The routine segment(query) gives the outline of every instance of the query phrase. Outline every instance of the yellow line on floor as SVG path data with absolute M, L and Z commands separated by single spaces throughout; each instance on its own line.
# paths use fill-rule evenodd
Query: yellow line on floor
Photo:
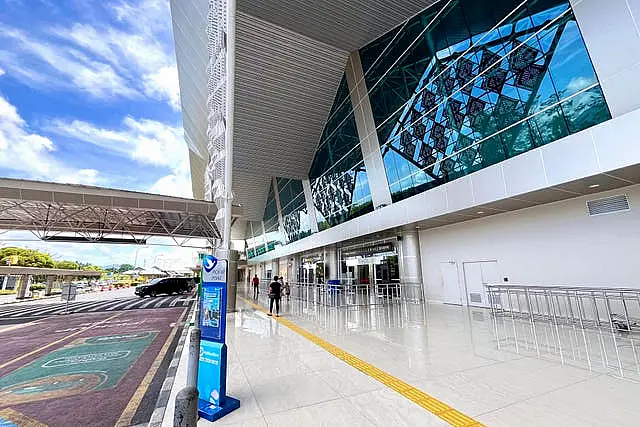
M 466 415 L 443 402 L 384 371 L 368 363 L 298 326 L 289 320 L 281 317 L 273 319 L 285 326 L 362 372 L 400 394 L 453 426 L 459 427 L 482 426 L 480 422 Z M 261 312 L 268 313 L 265 308 L 245 298 L 239 297 L 246 303 Z
M 97 322 L 93 323 L 90 325 L 77 331 L 45 345 L 38 348 L 6 362 L 0 366 L 0 370 L 1 369 L 25 358 L 35 354 L 75 336 L 80 334 L 101 324 L 109 321 L 117 317 L 123 313 L 117 313 L 117 314 Z
M 123 427 L 130 426 L 133 418 L 141 403 L 143 398 L 147 391 L 165 356 L 170 347 L 174 337 L 183 321 L 187 309 L 185 308 L 179 318 L 181 320 L 176 323 L 160 351 L 149 369 L 128 403 L 115 425 L 115 427 Z

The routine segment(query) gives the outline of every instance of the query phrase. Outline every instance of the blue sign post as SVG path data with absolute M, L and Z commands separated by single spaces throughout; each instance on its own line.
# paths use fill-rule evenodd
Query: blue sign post
M 225 343 L 227 287 L 227 260 L 220 260 L 210 255 L 203 257 L 202 287 L 200 314 L 200 327 L 202 331 L 202 338 L 200 346 L 198 381 L 197 385 L 199 396 L 198 412 L 201 417 L 213 422 L 240 407 L 240 401 L 226 395 L 226 384 L 227 350 Z

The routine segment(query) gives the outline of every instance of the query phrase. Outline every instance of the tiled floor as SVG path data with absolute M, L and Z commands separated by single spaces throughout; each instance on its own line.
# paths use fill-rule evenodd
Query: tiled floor
M 606 331 L 577 331 L 573 328 L 559 329 L 504 319 L 494 320 L 488 311 L 434 304 L 430 305 L 401 304 L 355 309 L 336 309 L 293 301 L 283 304 L 283 316 L 299 326 L 367 362 L 393 375 L 487 425 L 506 426 L 636 426 L 640 417 L 640 364 L 640 341 L 619 334 L 614 337 Z M 238 312 L 229 316 L 227 330 L 229 353 L 228 394 L 241 400 L 241 408 L 214 424 L 227 426 L 414 426 L 447 425 L 444 421 L 392 390 L 342 361 L 238 298 Z M 198 425 L 211 425 L 202 419 Z

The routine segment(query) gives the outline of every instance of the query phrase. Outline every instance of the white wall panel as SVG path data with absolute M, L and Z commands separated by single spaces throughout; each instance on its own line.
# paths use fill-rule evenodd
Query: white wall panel
M 449 211 L 455 211 L 465 209 L 474 205 L 474 200 L 470 176 L 465 176 L 449 183 L 446 187 L 447 201 L 447 207 Z
M 514 196 L 546 187 L 546 179 L 540 150 L 536 149 L 507 160 L 502 163 L 504 178 L 506 185 L 507 196 Z
M 601 171 L 606 171 L 640 163 L 640 109 L 613 120 L 590 129 L 593 138 Z
M 576 135 L 572 138 L 567 138 L 544 146 L 541 150 L 545 171 L 549 185 L 555 185 L 573 180 L 577 176 L 589 176 L 599 173 L 598 161 L 590 132 L 584 132 Z
M 445 261 L 463 262 L 498 259 L 500 277 L 507 276 L 510 283 L 546 285 L 605 286 L 620 286 L 640 288 L 640 265 L 637 261 L 637 250 L 640 239 L 640 207 L 634 210 L 633 206 L 640 206 L 640 185 L 619 190 L 568 200 L 439 228 L 421 231 L 420 236 L 423 276 L 427 297 L 432 300 L 441 301 L 443 296 L 442 282 L 439 263 Z M 632 210 L 628 212 L 592 217 L 587 216 L 586 200 L 621 193 L 629 194 Z
M 471 175 L 472 190 L 474 195 L 475 202 L 479 204 L 500 200 L 506 197 L 506 190 L 503 175 L 503 170 L 501 165 L 494 165 L 481 170 Z

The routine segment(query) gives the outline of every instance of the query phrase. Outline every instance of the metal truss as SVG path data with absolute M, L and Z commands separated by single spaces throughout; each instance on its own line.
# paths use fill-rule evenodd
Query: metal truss
M 111 243 L 145 243 L 148 238 L 160 236 L 172 238 L 177 246 L 185 246 L 193 239 L 205 239 L 213 246 L 220 238 L 220 233 L 214 222 L 214 215 L 194 212 L 180 212 L 156 209 L 110 207 L 52 202 L 0 199 L 0 229 L 11 230 L 28 230 L 41 240 L 61 241 L 66 240 Z

